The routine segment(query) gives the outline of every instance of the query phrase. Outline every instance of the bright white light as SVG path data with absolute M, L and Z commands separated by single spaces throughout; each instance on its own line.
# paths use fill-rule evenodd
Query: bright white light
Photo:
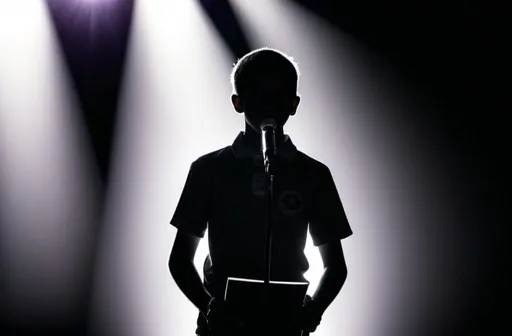
M 173 1 L 145 0 L 136 2 L 120 115 L 120 121 L 114 147 L 112 178 L 107 209 L 107 230 L 101 249 L 103 264 L 99 265 L 95 295 L 95 328 L 118 335 L 180 335 L 193 334 L 198 312 L 177 287 L 169 272 L 167 264 L 176 230 L 169 223 L 182 190 L 191 162 L 201 155 L 223 147 L 232 142 L 243 125 L 243 118 L 234 112 L 230 102 L 231 91 L 229 77 L 232 60 L 196 1 Z M 201 241 L 196 259 L 196 266 L 201 273 L 203 261 L 207 253 L 207 238 Z
M 0 206 L 1 265 L 6 268 L 1 270 L 4 285 L 1 289 L 2 304 L 16 324 L 22 321 L 36 328 L 46 323 L 68 323 L 76 319 L 83 282 L 88 277 L 83 268 L 91 237 L 88 228 L 94 212 L 95 182 L 91 169 L 88 149 L 84 142 L 84 133 L 79 123 L 73 92 L 69 90 L 70 84 L 64 70 L 62 57 L 43 1 L 13 1 L 1 0 L 0 5 L 0 102 Z

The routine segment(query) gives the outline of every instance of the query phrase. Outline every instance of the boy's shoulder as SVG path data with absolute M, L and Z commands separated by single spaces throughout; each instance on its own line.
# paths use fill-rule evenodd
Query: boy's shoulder
M 299 150 L 297 150 L 296 161 L 299 165 L 303 166 L 305 169 L 323 172 L 329 171 L 329 170 L 328 166 L 319 160 L 314 158 L 311 156 Z
M 201 155 L 193 161 L 193 165 L 198 166 L 205 167 L 209 167 L 213 164 L 225 162 L 230 158 L 230 146 L 226 146 L 224 147 Z

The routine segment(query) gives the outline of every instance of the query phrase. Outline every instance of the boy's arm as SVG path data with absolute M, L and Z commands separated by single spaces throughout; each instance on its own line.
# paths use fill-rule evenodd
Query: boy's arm
M 200 238 L 188 233 L 178 230 L 176 236 L 169 259 L 169 270 L 179 288 L 192 303 L 206 316 L 209 303 L 212 297 L 205 288 L 194 263 L 194 259 L 200 239 Z
M 347 277 L 347 268 L 342 247 L 340 240 L 335 240 L 318 246 L 324 266 L 324 272 L 321 278 L 318 286 L 312 298 L 316 303 L 318 309 L 322 315 L 339 293 L 344 284 Z

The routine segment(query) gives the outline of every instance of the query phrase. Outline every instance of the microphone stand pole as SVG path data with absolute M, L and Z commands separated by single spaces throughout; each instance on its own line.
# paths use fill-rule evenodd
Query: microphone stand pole
M 266 179 L 268 191 L 267 195 L 268 197 L 268 211 L 266 237 L 266 250 L 265 267 L 266 265 L 265 273 L 265 277 L 264 281 L 267 286 L 269 285 L 271 264 L 272 240 L 273 216 L 274 187 L 274 181 L 275 176 L 274 172 L 270 171 L 273 167 L 268 167 L 270 168 L 266 168 Z M 271 164 L 267 163 L 267 166 L 271 166 Z
M 277 152 L 276 135 L 274 131 L 270 134 L 273 137 L 274 151 L 265 148 L 263 155 L 264 159 L 265 175 L 265 179 L 267 188 L 268 202 L 268 211 L 266 235 L 265 264 L 265 275 L 264 279 L 265 293 L 265 305 L 269 305 L 270 297 L 270 274 L 271 266 L 272 240 L 273 218 L 274 190 L 274 186 L 276 171 L 278 171 L 278 167 L 276 166 Z M 301 336 L 308 336 L 311 334 L 306 331 L 302 331 Z M 267 328 L 269 325 L 269 318 L 267 318 L 264 324 Z M 270 311 L 269 309 L 265 309 L 266 313 Z
M 275 168 L 277 154 L 277 150 L 274 146 L 274 152 L 270 149 L 266 149 L 264 153 L 265 178 L 267 189 L 267 205 L 268 209 L 267 218 L 266 239 L 265 260 L 265 275 L 264 279 L 265 291 L 265 305 L 269 305 L 270 297 L 270 275 L 271 265 L 272 243 L 273 215 L 274 191 L 274 187 L 276 167 Z M 275 132 L 270 132 L 268 135 L 273 137 L 273 144 L 275 145 Z M 269 319 L 267 318 L 264 325 L 269 326 Z M 269 312 L 269 309 L 265 309 L 266 312 Z

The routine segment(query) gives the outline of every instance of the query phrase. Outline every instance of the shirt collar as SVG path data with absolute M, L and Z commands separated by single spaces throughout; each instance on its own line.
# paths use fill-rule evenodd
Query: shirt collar
M 249 157 L 254 156 L 262 156 L 262 153 L 254 150 L 254 149 L 248 146 L 243 136 L 245 132 L 241 131 L 236 138 L 231 146 L 231 149 L 235 157 L 240 159 Z M 288 160 L 292 160 L 298 150 L 291 140 L 290 136 L 285 134 L 283 144 L 278 149 L 278 156 L 281 156 Z

